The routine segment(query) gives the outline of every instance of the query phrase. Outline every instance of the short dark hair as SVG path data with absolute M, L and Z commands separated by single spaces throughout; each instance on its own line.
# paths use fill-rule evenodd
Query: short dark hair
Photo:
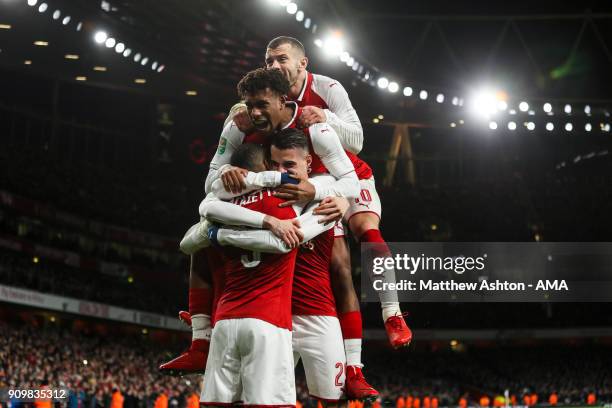
M 302 54 L 306 56 L 305 47 L 300 41 L 293 37 L 285 36 L 278 36 L 270 41 L 267 46 L 267 49 L 275 49 L 282 45 L 286 44 L 290 44 L 294 48 L 299 49 Z
M 252 95 L 258 92 L 269 89 L 281 96 L 286 96 L 289 92 L 290 86 L 289 82 L 282 72 L 278 69 L 274 69 L 258 68 L 258 69 L 248 72 L 240 81 L 237 86 L 238 94 L 240 98 L 244 99 L 246 95 Z
M 304 132 L 298 129 L 294 128 L 286 128 L 276 133 L 272 138 L 271 145 L 275 147 L 280 150 L 296 149 L 301 149 L 308 153 L 309 151 L 309 145 L 308 140 Z
M 240 167 L 252 171 L 258 164 L 265 163 L 266 155 L 266 149 L 261 145 L 253 143 L 243 143 L 234 151 L 230 160 L 230 164 L 235 167 Z

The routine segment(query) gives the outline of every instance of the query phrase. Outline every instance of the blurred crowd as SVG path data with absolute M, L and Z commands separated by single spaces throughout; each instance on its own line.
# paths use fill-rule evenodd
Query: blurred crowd
M 585 404 L 590 394 L 595 395 L 597 402 L 612 402 L 612 348 L 608 345 L 506 347 L 465 349 L 460 351 L 419 351 L 411 350 L 393 351 L 381 344 L 366 343 L 364 358 L 365 370 L 369 380 L 381 393 L 379 404 L 395 406 L 399 397 L 403 399 L 399 408 L 435 408 L 439 406 L 458 406 L 463 398 L 471 406 L 479 405 L 486 397 L 491 406 L 506 392 L 515 405 L 548 405 L 550 395 L 555 394 L 559 405 Z M 179 349 L 170 350 L 151 338 L 77 333 L 66 328 L 0 324 L 0 388 L 37 389 L 44 385 L 50 389 L 68 388 L 76 408 L 189 408 L 189 397 L 199 393 L 200 381 L 198 376 L 178 378 L 160 376 L 156 370 L 157 364 Z M 302 369 L 298 365 L 297 378 L 298 399 L 305 406 L 317 406 L 308 396 Z M 117 405 L 118 394 L 122 397 L 121 404 Z

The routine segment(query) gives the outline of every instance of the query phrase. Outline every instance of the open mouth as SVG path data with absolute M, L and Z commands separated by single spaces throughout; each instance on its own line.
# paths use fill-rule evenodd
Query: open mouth
M 258 129 L 266 129 L 268 126 L 268 120 L 264 118 L 256 120 L 253 121 L 254 126 Z

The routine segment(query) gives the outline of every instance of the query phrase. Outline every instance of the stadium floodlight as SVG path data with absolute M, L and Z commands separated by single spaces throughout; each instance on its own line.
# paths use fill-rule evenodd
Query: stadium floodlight
M 404 96 L 411 96 L 413 93 L 413 89 L 411 87 L 407 86 L 405 88 L 404 86 L 403 92 Z
M 592 130 L 592 126 L 591 123 L 586 123 L 585 126 L 585 131 L 590 132 Z
M 609 123 L 607 123 L 603 126 L 602 130 L 606 132 L 610 132 L 610 130 L 611 128 Z
M 349 57 L 345 62 L 348 67 L 351 67 L 354 63 L 355 61 L 353 57 Z
M 526 125 L 526 126 L 529 131 L 531 131 L 535 130 L 535 123 L 533 122 L 528 122 Z
M 97 31 L 94 36 L 94 39 L 97 44 L 103 44 L 107 40 L 108 36 L 106 32 L 104 31 Z
M 27 0 L 27 4 L 32 7 L 36 5 L 38 1 L 39 0 Z
M 141 58 L 141 54 L 140 53 L 136 53 L 134 56 L 134 62 L 139 62 Z
M 552 105 L 548 102 L 543 105 L 543 110 L 545 113 L 549 113 L 552 112 Z
M 148 57 L 144 57 L 141 61 L 141 65 L 143 66 L 147 65 L 148 61 L 149 61 Z
M 338 35 L 331 35 L 325 39 L 323 43 L 323 47 L 324 51 L 327 55 L 333 56 L 337 56 L 341 54 L 343 50 L 343 43 L 342 38 Z
M 311 25 L 311 20 L 310 18 L 306 18 L 304 22 L 304 25 L 305 29 L 309 29 Z
M 519 110 L 523 112 L 525 112 L 529 110 L 529 104 L 527 102 L 523 101 L 519 103 Z
M 76 27 L 76 31 L 79 32 L 77 31 L 81 31 L 83 24 L 82 22 L 79 22 Z
M 445 99 L 445 98 L 444 94 L 440 93 L 439 93 L 436 98 L 436 101 L 439 103 L 443 103 Z
M 343 62 L 347 62 L 349 60 L 350 56 L 348 52 L 345 51 L 340 54 L 340 61 Z
M 546 130 L 551 131 L 555 130 L 554 129 L 554 124 L 552 122 L 548 122 L 546 125 Z
M 38 9 L 38 10 L 40 13 L 44 13 L 48 8 L 48 7 L 47 3 L 43 3 L 45 2 L 41 3 Z
M 107 38 L 105 42 L 105 46 L 108 48 L 113 48 L 116 44 L 116 40 L 114 38 L 110 37 L 111 38 Z
M 297 13 L 296 12 L 298 11 L 298 7 L 296 3 L 290 2 L 292 3 L 287 4 L 286 9 L 287 13 L 292 15 Z
M 452 98 L 452 102 L 451 100 L 452 105 L 457 106 L 459 102 L 459 98 L 455 96 L 455 97 Z
M 314 44 L 318 47 L 319 47 L 319 48 L 323 46 L 323 41 L 320 39 L 318 38 L 314 40 Z
M 585 105 L 584 111 L 587 116 L 590 116 L 591 114 L 591 109 L 590 105 Z
M 564 112 L 567 114 L 571 114 L 572 110 L 572 108 L 570 104 L 566 104 L 564 107 Z
M 131 55 L 132 51 L 130 48 L 126 48 L 123 53 L 123 56 L 127 58 L 128 57 Z
M 508 113 L 511 115 L 516 115 L 517 111 L 514 109 L 510 109 Z
M 497 109 L 501 111 L 505 111 L 508 107 L 507 101 L 501 100 L 497 102 Z
M 469 103 L 471 112 L 478 117 L 485 119 L 489 117 L 496 112 L 496 105 L 495 93 L 488 89 L 481 89 L 472 96 Z
M 428 97 L 428 92 L 425 90 L 421 90 L 419 94 L 419 98 L 422 100 L 426 100 Z
M 573 126 L 572 123 L 566 123 L 565 128 L 565 130 L 569 132 L 573 130 Z
M 509 124 L 507 125 L 509 130 L 515 130 L 517 126 L 515 122 L 511 121 L 507 123 Z
M 535 111 L 531 109 L 528 111 L 528 115 L 533 116 L 535 115 Z
M 154 61 L 151 68 L 153 69 L 151 70 L 156 70 L 158 66 L 158 62 L 156 61 Z
M 160 73 L 165 69 L 165 65 L 160 65 L 157 70 L 158 73 Z
M 59 10 L 55 10 L 52 16 L 52 17 L 54 20 L 58 20 L 61 16 L 61 11 Z
M 352 70 L 355 71 L 357 71 L 358 70 L 360 66 L 358 62 L 356 61 L 355 61 L 352 66 Z
M 71 20 L 71 16 L 67 16 L 62 20 L 62 24 L 65 25 L 69 24 Z
M 303 11 L 299 10 L 296 14 L 296 20 L 299 22 L 303 21 L 305 16 Z
M 115 49 L 116 52 L 119 53 L 123 53 L 123 52 L 125 49 L 125 44 L 120 42 L 121 43 L 116 44 Z
M 489 124 L 489 128 L 492 130 L 496 130 L 498 126 L 497 124 L 498 123 L 494 121 L 490 121 Z
M 388 84 L 388 88 L 389 92 L 394 93 L 395 93 L 399 90 L 399 86 L 397 82 L 391 82 Z
M 455 122 L 451 122 L 450 125 L 451 128 L 455 128 L 457 126 Z
M 387 88 L 389 84 L 389 80 L 385 77 L 382 77 L 378 79 L 377 84 L 379 88 L 383 89 Z

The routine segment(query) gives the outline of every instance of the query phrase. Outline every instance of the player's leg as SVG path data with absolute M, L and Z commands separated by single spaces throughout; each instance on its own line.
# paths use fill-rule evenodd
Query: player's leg
M 210 352 L 207 369 L 204 375 L 200 404 L 204 406 L 225 406 L 236 403 L 240 401 L 243 389 L 240 372 L 241 368 L 241 358 L 238 338 L 235 334 L 240 324 L 241 319 L 228 319 L 219 321 L 216 325 L 211 339 Z
M 192 330 L 192 342 L 189 349 L 178 357 L 160 366 L 160 371 L 173 375 L 181 375 L 204 372 L 209 349 L 211 330 L 212 293 L 211 286 L 212 279 L 210 274 L 206 255 L 204 250 L 192 254 L 190 265 L 189 294 L 189 313 L 183 311 L 179 313 L 183 320 L 189 319 Z
M 305 372 L 307 385 L 310 396 L 318 399 L 325 407 L 346 407 L 346 396 L 344 391 L 345 377 L 345 356 L 342 335 L 338 319 L 333 316 L 298 315 L 293 317 L 293 336 L 298 339 L 298 351 L 302 359 Z
M 346 215 L 351 232 L 360 243 L 369 243 L 376 244 L 373 248 L 377 256 L 386 257 L 391 255 L 388 246 L 383 238 L 379 228 L 381 213 L 382 209 L 380 199 L 376 190 L 374 178 L 366 180 L 360 180 L 361 190 L 360 197 L 352 201 Z M 408 345 L 412 338 L 412 333 L 406 324 L 402 315 L 396 290 L 378 291 L 381 304 L 383 320 L 391 345 L 396 348 Z M 376 278 L 382 279 L 384 283 L 396 283 L 395 270 L 390 268 Z
M 247 406 L 261 406 L 292 407 L 296 405 L 296 396 L 293 353 L 292 344 L 292 331 L 281 328 L 259 319 L 249 318 L 236 319 L 239 323 L 236 329 L 235 334 L 239 346 L 241 362 L 240 376 L 242 384 L 242 405 Z
M 362 335 L 362 321 L 358 298 L 355 291 L 352 279 L 350 254 L 348 246 L 345 240 L 341 223 L 340 226 L 335 227 L 335 237 L 331 262 L 331 281 L 337 308 L 339 321 L 341 328 L 346 356 L 346 362 L 348 375 L 346 381 L 346 391 L 349 399 L 360 399 L 375 398 L 379 394 L 365 379 L 361 371 L 363 365 L 361 361 Z

